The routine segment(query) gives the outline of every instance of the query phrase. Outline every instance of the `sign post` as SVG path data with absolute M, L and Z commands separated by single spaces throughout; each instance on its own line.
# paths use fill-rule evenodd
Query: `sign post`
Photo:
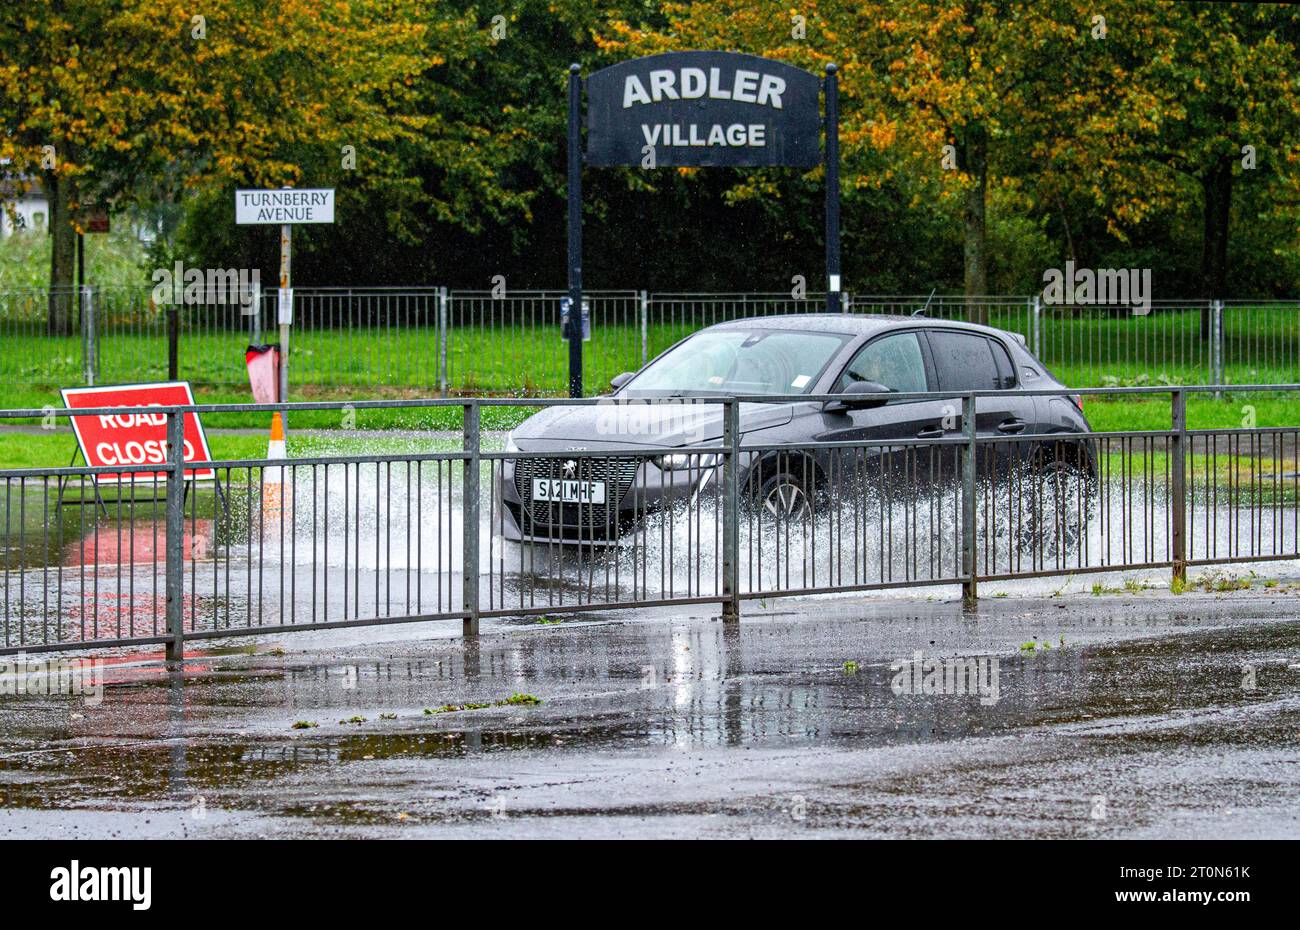
M 840 293 L 842 289 L 840 259 L 840 199 L 839 176 L 838 101 L 838 80 L 837 69 L 834 64 L 827 64 L 824 85 L 825 115 L 825 239 L 827 288 L 826 301 L 826 313 L 842 312 Z
M 287 402 L 290 329 L 293 315 L 293 299 L 291 283 L 291 260 L 292 226 L 296 224 L 334 223 L 335 189 L 296 189 L 285 187 L 280 189 L 258 190 L 237 190 L 235 195 L 236 221 L 237 225 L 280 225 L 280 265 L 277 313 L 280 335 L 279 402 Z M 283 418 L 287 425 L 287 413 Z
M 78 306 L 83 328 L 86 327 L 85 317 L 90 303 L 90 299 L 85 280 L 85 234 L 104 234 L 110 231 L 110 215 L 107 206 L 95 204 L 83 204 L 77 212 L 76 218 L 77 228 L 76 250 Z M 87 366 L 89 374 L 86 383 L 93 384 L 94 366 Z M 169 377 L 175 378 L 174 374 Z
M 277 320 L 279 325 L 280 345 L 279 386 L 278 395 L 281 402 L 288 402 L 288 370 L 290 329 L 292 317 L 291 262 L 292 226 L 288 223 L 280 225 L 280 259 L 279 288 L 277 300 Z M 282 411 L 283 422 L 287 425 L 287 411 Z
M 825 230 L 827 311 L 839 312 L 841 299 L 838 113 L 838 77 L 836 65 L 827 65 L 824 81 L 809 72 L 775 60 L 733 52 L 691 51 L 664 53 L 626 61 L 596 71 L 586 80 L 587 116 L 586 163 L 594 166 L 699 167 L 791 166 L 808 168 L 826 164 L 826 216 Z M 568 186 L 569 307 L 581 307 L 581 170 L 583 162 L 580 131 L 582 83 L 578 64 L 569 68 Z M 570 335 L 570 395 L 581 396 L 581 340 Z M 820 150 L 819 96 L 825 94 L 825 150 Z
M 567 334 L 569 353 L 569 387 L 570 397 L 583 397 L 583 335 L 581 331 L 582 285 L 582 194 L 581 190 L 582 167 L 581 132 L 580 128 L 582 84 L 579 64 L 570 64 L 568 86 L 568 275 L 569 307 L 580 309 L 569 314 L 570 326 Z

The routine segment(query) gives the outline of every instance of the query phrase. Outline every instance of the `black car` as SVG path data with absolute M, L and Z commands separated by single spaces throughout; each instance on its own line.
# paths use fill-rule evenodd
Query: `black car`
M 613 539 L 647 515 L 717 484 L 716 457 L 706 450 L 674 451 L 720 440 L 723 420 L 719 404 L 690 403 L 691 398 L 721 395 L 789 395 L 789 403 L 741 403 L 742 500 L 783 517 L 803 516 L 823 491 L 862 481 L 864 462 L 914 468 L 920 446 L 868 447 L 856 456 L 812 444 L 864 440 L 914 440 L 961 434 L 960 399 L 887 400 L 862 397 L 865 392 L 997 391 L 977 399 L 977 433 L 981 436 L 1056 434 L 1059 439 L 984 445 L 995 469 L 1009 469 L 1012 455 L 1039 476 L 1060 471 L 1091 477 L 1096 472 L 1089 441 L 1072 437 L 1090 432 L 1078 397 L 1030 395 L 1027 390 L 1064 388 L 1027 349 L 1019 335 L 984 326 L 914 316 L 799 314 L 737 320 L 702 329 L 662 353 L 638 372 L 621 374 L 611 382 L 618 404 L 548 407 L 526 420 L 508 437 L 507 451 L 573 454 L 508 460 L 496 474 L 503 535 L 510 539 L 579 540 Z M 934 446 L 927 473 L 940 476 L 959 466 L 955 445 Z M 619 449 L 663 448 L 661 455 L 619 455 Z M 801 400 L 802 395 L 843 394 L 834 402 Z M 681 398 L 681 404 L 634 403 L 657 398 Z M 787 443 L 784 450 L 752 448 Z M 890 471 L 878 467 L 872 473 L 883 479 Z

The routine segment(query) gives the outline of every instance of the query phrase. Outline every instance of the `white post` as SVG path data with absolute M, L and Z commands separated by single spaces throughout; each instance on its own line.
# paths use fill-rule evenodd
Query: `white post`
M 85 383 L 90 386 L 96 385 L 97 369 L 96 323 L 93 296 L 91 286 L 83 285 L 79 290 L 79 298 L 81 302 L 81 310 L 83 333 L 83 364 Z
M 1035 294 L 1032 300 L 1032 306 L 1031 337 L 1033 350 L 1033 354 L 1041 361 L 1041 295 Z
M 282 224 L 280 235 L 280 265 L 278 307 L 278 316 L 280 341 L 279 401 L 287 404 L 289 383 L 288 379 L 290 328 L 292 317 L 291 266 L 291 250 L 292 228 L 291 224 Z M 286 410 L 282 417 L 284 428 L 288 427 Z
M 447 366 L 449 330 L 448 332 L 449 314 L 448 303 L 449 299 L 447 287 L 443 286 L 439 289 L 438 335 L 439 355 L 439 373 L 438 377 L 440 396 L 446 397 L 448 389 L 448 370 Z
M 648 295 L 646 291 L 642 290 L 639 295 L 640 327 L 641 332 L 640 337 L 640 355 L 641 365 L 644 366 L 648 359 Z
M 1221 300 L 1215 299 L 1211 304 L 1212 323 L 1211 332 L 1211 362 L 1212 368 L 1211 379 L 1216 386 L 1224 383 L 1224 357 L 1223 304 Z M 1222 398 L 1222 392 L 1216 391 L 1214 395 L 1216 400 Z

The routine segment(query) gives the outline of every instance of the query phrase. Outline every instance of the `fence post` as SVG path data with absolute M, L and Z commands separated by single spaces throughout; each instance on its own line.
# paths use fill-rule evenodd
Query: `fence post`
M 1171 500 L 1172 582 L 1179 584 L 1186 583 L 1186 527 L 1187 491 L 1186 487 L 1187 441 L 1186 394 L 1180 388 L 1172 391 L 1171 428 Z
M 1223 300 L 1210 300 L 1210 381 L 1217 385 L 1223 384 Z M 1220 389 L 1213 393 L 1216 401 L 1224 396 Z
M 734 396 L 724 400 L 723 435 L 723 465 L 722 480 L 723 499 L 722 610 L 722 622 L 739 622 L 739 482 L 740 455 L 739 402 Z
M 842 312 L 846 314 L 851 312 L 851 299 L 850 294 L 846 291 L 841 291 L 840 295 L 841 307 Z
M 183 659 L 183 567 L 184 500 L 184 415 L 174 410 L 167 414 L 167 452 L 169 469 L 167 475 L 165 515 L 165 596 L 166 624 L 170 638 L 166 644 L 166 661 L 178 661 Z
M 1041 361 L 1041 295 L 1035 294 L 1031 300 L 1031 344 L 1033 355 Z
M 250 330 L 250 345 L 261 345 L 261 319 L 263 296 L 259 284 L 255 285 L 249 298 L 249 304 L 251 311 L 249 324 Z
M 93 292 L 91 286 L 83 286 L 79 291 L 79 298 L 82 304 L 83 340 L 83 369 L 86 386 L 94 386 L 97 378 L 97 369 L 96 320 L 95 321 Z
M 479 632 L 479 558 L 480 464 L 480 407 L 477 400 L 464 404 L 463 449 L 469 456 L 464 460 L 462 517 L 463 521 L 462 589 L 463 597 L 463 609 L 467 615 L 463 622 L 463 636 L 477 636 Z
M 976 438 L 976 393 L 969 393 L 962 397 L 962 426 L 965 439 L 962 461 L 962 550 L 963 602 L 965 606 L 974 606 L 977 598 L 977 538 L 976 525 L 977 511 L 976 488 L 977 451 Z
M 448 290 L 445 286 L 439 288 L 438 341 L 439 373 L 438 378 L 440 396 L 446 397 L 448 390 L 448 372 L 447 368 L 449 299 Z
M 166 307 L 168 354 L 168 379 L 172 381 L 178 380 L 179 376 L 179 309 L 174 303 Z
M 648 318 L 649 304 L 647 291 L 643 290 L 639 293 L 640 321 L 640 349 L 641 367 L 648 362 Z

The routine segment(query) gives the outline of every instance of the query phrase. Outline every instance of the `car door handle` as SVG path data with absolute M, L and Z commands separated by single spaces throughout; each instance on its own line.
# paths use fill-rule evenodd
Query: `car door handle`
M 1010 418 L 999 423 L 996 428 L 1000 433 L 1017 433 L 1021 432 L 1025 429 L 1027 424 L 1024 420 L 1017 418 Z
M 932 438 L 941 438 L 945 432 L 942 428 L 936 427 L 929 428 L 925 428 L 918 432 L 917 438 L 927 439 Z

